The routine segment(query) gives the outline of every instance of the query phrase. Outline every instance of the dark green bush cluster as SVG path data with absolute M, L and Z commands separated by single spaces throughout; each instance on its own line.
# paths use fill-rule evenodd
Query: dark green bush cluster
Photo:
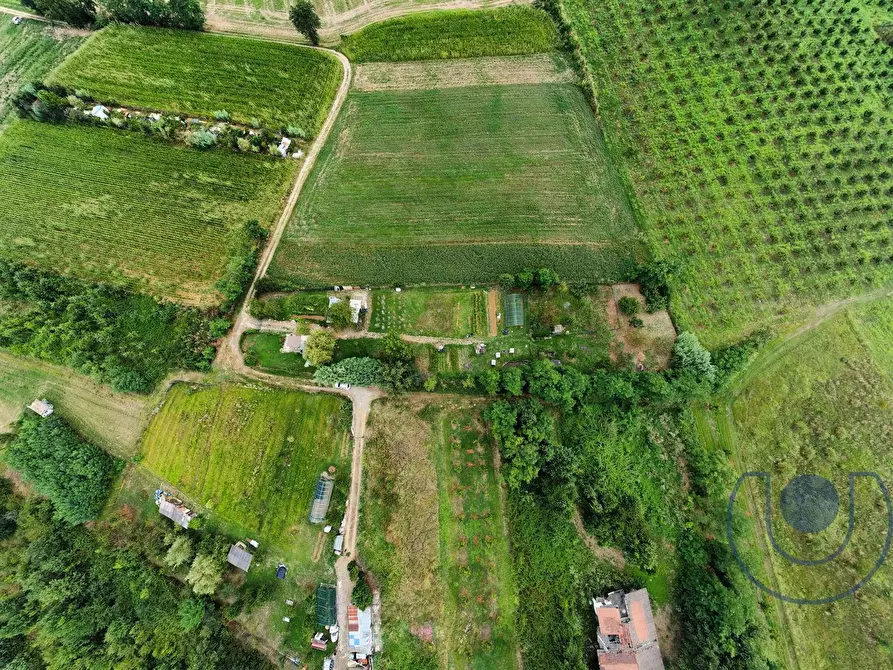
M 219 329 L 211 330 L 216 323 L 208 313 L 170 303 L 161 303 L 148 296 L 134 293 L 124 288 L 105 284 L 91 284 L 27 266 L 13 261 L 0 259 L 0 307 L 5 302 L 16 305 L 14 309 L 0 310 L 0 345 L 14 352 L 66 365 L 111 385 L 118 391 L 149 392 L 170 370 L 178 368 L 206 369 L 215 356 L 213 340 L 220 335 Z
M 73 525 L 97 518 L 105 503 L 118 464 L 100 448 L 85 441 L 58 415 L 43 418 L 29 412 L 20 420 L 17 437 L 8 450 L 8 462 L 40 493 L 52 501 L 59 517 Z
M 296 316 L 305 315 L 325 316 L 328 309 L 328 295 L 322 292 L 316 293 L 299 292 L 293 295 L 269 298 L 260 298 L 252 300 L 250 307 L 251 316 L 261 319 L 288 320 Z
M 227 267 L 225 276 L 218 281 L 215 286 L 223 295 L 222 310 L 227 311 L 232 310 L 249 286 L 254 276 L 257 266 L 259 254 L 268 235 L 268 231 L 262 227 L 257 220 L 249 220 L 244 225 L 231 231 Z
M 192 30 L 202 30 L 204 25 L 204 12 L 199 0 L 102 0 L 98 8 L 94 0 L 23 0 L 22 4 L 49 19 L 56 21 L 62 21 L 81 28 L 109 22 L 130 23 L 143 25 Z
M 540 268 L 535 270 L 529 269 L 525 269 L 514 275 L 505 273 L 499 276 L 499 281 L 500 287 L 504 290 L 510 290 L 516 288 L 522 290 L 528 290 L 534 287 L 545 289 L 559 283 L 560 279 L 558 273 L 549 268 Z

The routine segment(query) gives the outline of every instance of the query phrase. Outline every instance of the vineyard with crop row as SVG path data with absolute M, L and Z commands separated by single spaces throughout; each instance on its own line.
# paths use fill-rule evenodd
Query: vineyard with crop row
M 353 62 L 407 61 L 486 56 L 504 56 L 546 52 L 554 50 L 558 43 L 555 25 L 544 11 L 525 5 L 512 5 L 498 9 L 437 11 L 410 15 L 372 24 L 343 39 L 341 49 Z
M 286 130 L 293 135 L 314 136 L 325 119 L 342 78 L 342 68 L 336 57 L 323 52 L 285 44 L 204 33 L 111 25 L 94 36 L 47 79 L 49 83 L 57 83 L 69 89 L 82 91 L 95 99 L 116 104 L 168 111 L 185 115 L 211 117 L 214 112 L 225 111 L 237 122 Z
M 893 279 L 891 233 L 893 130 L 893 50 L 878 37 L 873 17 L 880 0 L 726 0 L 722 1 L 646 0 L 593 2 L 562 0 L 596 84 L 600 112 L 612 151 L 630 178 L 656 256 L 682 260 L 684 268 L 677 282 L 677 316 L 684 327 L 701 329 L 710 344 L 730 340 L 764 321 L 809 302 L 862 292 L 865 288 Z
M 292 275 L 300 282 L 329 282 L 336 278 L 348 283 L 390 284 L 399 281 L 453 283 L 481 281 L 528 266 L 553 265 L 567 279 L 616 279 L 636 255 L 635 222 L 617 177 L 605 156 L 603 142 L 585 98 L 576 86 L 546 84 L 352 93 L 321 155 L 276 256 L 271 274 L 280 281 Z
M 268 226 L 274 219 L 298 165 L 294 162 L 219 151 L 201 152 L 147 139 L 136 134 L 86 126 L 65 126 L 19 121 L 0 134 L 0 182 L 4 186 L 0 208 L 0 254 L 89 279 L 125 278 L 136 281 L 151 294 L 199 304 L 214 304 L 213 283 L 222 276 L 227 262 L 228 232 L 232 226 L 254 218 Z
M 3 20 L 0 24 L 0 127 L 4 126 L 13 116 L 11 99 L 23 83 L 41 78 L 77 48 L 84 39 L 78 36 L 56 36 L 51 29 L 41 23 L 27 21 L 17 27 L 10 21 Z

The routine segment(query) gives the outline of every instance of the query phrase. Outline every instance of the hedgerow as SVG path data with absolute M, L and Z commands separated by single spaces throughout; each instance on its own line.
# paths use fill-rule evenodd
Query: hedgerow
M 556 27 L 545 12 L 526 5 L 513 5 L 496 9 L 455 10 L 420 13 L 391 19 L 368 26 L 342 40 L 341 49 L 353 62 L 430 60 L 434 59 L 531 54 L 552 51 L 558 46 Z

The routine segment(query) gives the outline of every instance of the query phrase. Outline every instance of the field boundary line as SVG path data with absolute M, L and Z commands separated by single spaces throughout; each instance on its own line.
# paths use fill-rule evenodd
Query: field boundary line
M 43 22 L 43 23 L 54 24 L 58 23 L 68 25 L 63 22 L 55 22 L 51 21 L 45 17 L 35 14 L 25 12 L 21 12 L 11 8 L 4 7 L 0 7 L 0 13 L 16 16 L 19 16 L 25 19 L 33 20 Z
M 299 48 L 316 49 L 334 55 L 342 65 L 344 71 L 342 80 L 328 115 L 311 146 L 267 243 L 259 259 L 256 272 L 242 302 L 234 325 L 218 353 L 216 366 L 241 370 L 245 367 L 241 357 L 240 344 L 241 338 L 250 323 L 251 318 L 248 313 L 248 307 L 256 292 L 257 283 L 266 273 L 292 216 L 303 187 L 315 165 L 316 160 L 334 125 L 349 91 L 352 75 L 352 68 L 350 62 L 344 54 L 330 49 L 305 45 L 293 45 Z M 256 39 L 262 41 L 276 41 L 257 37 L 244 37 L 244 39 Z

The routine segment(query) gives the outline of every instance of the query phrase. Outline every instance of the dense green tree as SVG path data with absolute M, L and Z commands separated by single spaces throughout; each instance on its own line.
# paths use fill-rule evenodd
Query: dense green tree
M 346 299 L 342 299 L 328 307 L 327 315 L 327 321 L 334 327 L 338 329 L 346 328 L 352 325 L 352 315 L 349 303 Z
M 321 25 L 320 19 L 316 12 L 314 5 L 310 0 L 299 0 L 289 10 L 289 18 L 296 30 L 300 33 L 304 34 L 313 45 L 319 45 L 319 35 L 318 31 Z
M 96 18 L 96 6 L 94 0 L 26 0 L 22 3 L 29 8 L 51 20 L 68 23 L 76 27 L 83 28 L 91 26 Z
M 529 398 L 514 402 L 500 401 L 493 404 L 487 409 L 484 416 L 490 424 L 503 460 L 503 470 L 508 486 L 512 489 L 517 489 L 532 482 L 538 475 L 543 464 L 551 458 L 553 451 L 554 423 L 551 415 L 544 407 L 534 400 Z
M 178 610 L 180 621 L 180 625 L 184 630 L 189 631 L 199 628 L 205 615 L 206 607 L 204 600 L 197 598 L 190 598 L 181 601 Z
M 500 372 L 494 369 L 487 369 L 477 374 L 477 380 L 480 387 L 489 395 L 496 395 L 500 388 Z
M 317 369 L 314 375 L 314 379 L 317 383 L 333 385 L 337 383 L 348 383 L 363 386 L 376 386 L 381 384 L 383 379 L 383 363 L 377 359 L 366 357 L 344 359 L 329 366 L 323 366 Z
M 717 371 L 715 366 L 712 362 L 710 352 L 702 346 L 695 334 L 690 332 L 684 332 L 677 338 L 673 351 L 673 367 L 684 373 L 689 372 L 694 374 L 696 378 L 702 379 L 712 386 L 715 380 Z
M 172 568 L 177 568 L 188 563 L 192 559 L 194 552 L 192 542 L 188 535 L 182 533 L 177 535 L 167 552 L 164 559 L 165 565 Z
M 334 355 L 336 344 L 333 334 L 327 329 L 318 328 L 313 330 L 306 340 L 303 357 L 315 367 L 327 364 L 331 361 Z
M 101 449 L 81 439 L 75 431 L 57 414 L 44 419 L 28 412 L 19 423 L 17 437 L 10 446 L 7 457 L 10 466 L 19 471 L 25 479 L 33 485 L 38 492 L 52 500 L 60 517 L 71 523 L 80 523 L 95 518 L 100 512 L 108 496 L 111 483 L 117 469 L 117 463 Z
M 359 608 L 364 610 L 373 604 L 373 594 L 365 573 L 361 572 L 357 575 L 357 580 L 352 592 L 351 598 L 351 602 Z
M 207 554 L 198 554 L 194 560 L 186 577 L 187 583 L 191 584 L 194 592 L 198 595 L 213 595 L 222 579 L 222 572 L 219 560 L 212 556 Z
M 250 285 L 255 273 L 259 254 L 268 233 L 257 220 L 249 220 L 243 225 L 231 231 L 230 236 L 226 274 L 216 283 L 215 288 L 223 294 L 223 309 L 228 311 L 232 309 Z
M 520 396 L 523 392 L 523 382 L 522 371 L 520 367 L 504 367 L 500 373 L 502 389 L 507 393 L 513 396 Z
M 387 361 L 392 362 L 404 362 L 408 363 L 413 361 L 413 352 L 410 344 L 401 338 L 399 333 L 392 331 L 386 334 L 382 339 L 382 358 Z

